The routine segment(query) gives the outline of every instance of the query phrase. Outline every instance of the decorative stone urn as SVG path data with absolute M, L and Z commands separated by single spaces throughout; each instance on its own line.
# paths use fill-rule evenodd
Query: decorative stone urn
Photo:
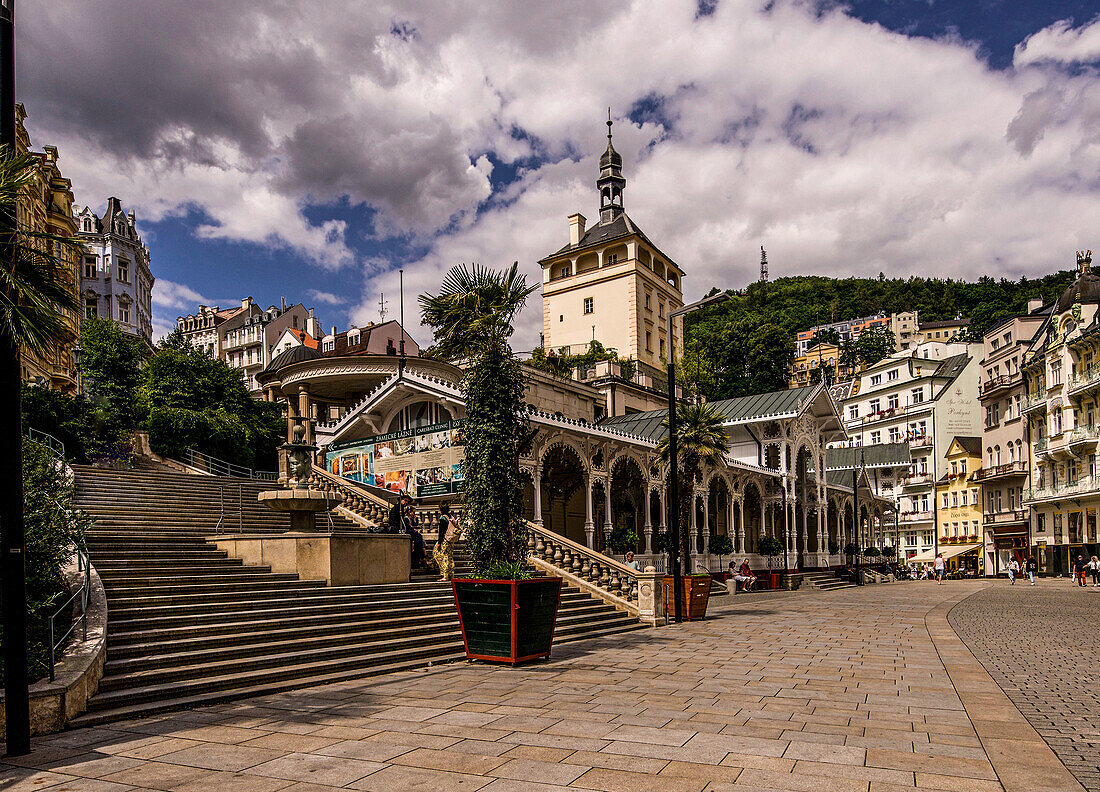
M 312 459 L 318 447 L 304 442 L 305 427 L 299 423 L 293 428 L 294 441 L 279 447 L 286 453 L 288 478 L 286 488 L 260 492 L 257 499 L 271 510 L 289 513 L 291 522 L 290 532 L 303 532 L 316 531 L 316 514 L 334 508 L 342 502 L 343 496 L 338 493 L 311 488 L 309 483 L 312 469 Z

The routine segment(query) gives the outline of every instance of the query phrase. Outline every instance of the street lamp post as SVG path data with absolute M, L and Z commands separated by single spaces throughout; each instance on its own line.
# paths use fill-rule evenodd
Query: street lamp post
M 0 432 L 0 442 L 9 449 L 5 456 L 7 464 L 0 488 L 0 571 L 2 575 L 3 612 L 3 649 L 7 756 L 25 755 L 30 752 L 30 743 L 25 566 L 25 544 L 23 510 L 20 350 L 14 338 L 9 335 L 0 344 L 0 403 L 5 404 L 3 428 Z M 14 0 L 0 0 L 0 144 L 6 157 L 15 157 L 16 151 L 14 56 Z M 6 262 L 15 255 L 16 209 L 15 203 L 0 210 L 0 257 Z
M 669 517 L 669 532 L 672 540 L 669 552 L 673 578 L 674 616 L 675 622 L 682 622 L 682 596 L 683 586 L 680 553 L 681 536 L 680 531 L 679 494 L 677 444 L 677 407 L 675 377 L 674 330 L 674 318 L 729 299 L 729 295 L 724 292 L 668 312 L 667 320 L 668 352 L 667 374 L 668 380 L 668 413 L 667 420 L 669 432 L 669 491 L 671 507 Z

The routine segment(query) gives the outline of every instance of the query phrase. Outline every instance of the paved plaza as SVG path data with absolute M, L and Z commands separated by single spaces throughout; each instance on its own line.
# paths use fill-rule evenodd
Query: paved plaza
M 1013 587 L 1003 581 L 962 601 L 949 614 L 950 623 L 1021 712 L 1090 792 L 1100 792 L 1100 593 L 1100 589 L 1075 587 L 1068 579 L 1041 579 L 1034 588 L 1018 581 Z
M 378 792 L 476 790 L 487 792 L 551 792 L 555 790 L 634 790 L 684 792 L 837 790 L 843 792 L 1043 790 L 1065 792 L 1082 789 L 953 632 L 946 616 L 952 606 L 990 584 L 910 582 L 833 591 L 741 595 L 718 602 L 706 621 L 561 647 L 549 662 L 516 668 L 461 663 L 37 738 L 35 753 L 2 768 L 1 790 L 162 790 L 166 792 L 326 792 L 339 788 Z

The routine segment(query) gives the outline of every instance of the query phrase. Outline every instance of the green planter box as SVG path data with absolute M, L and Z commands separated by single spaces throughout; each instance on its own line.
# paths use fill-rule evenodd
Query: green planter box
M 518 581 L 506 580 L 452 579 L 452 587 L 461 625 L 467 658 L 515 664 L 549 656 L 551 649 L 559 604 L 562 579 L 558 577 L 540 577 Z

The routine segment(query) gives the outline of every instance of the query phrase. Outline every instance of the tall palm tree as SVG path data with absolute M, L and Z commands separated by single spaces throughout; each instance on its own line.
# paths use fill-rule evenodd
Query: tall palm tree
M 679 507 L 681 532 L 681 546 L 680 551 L 683 565 L 689 564 L 689 529 L 694 499 L 694 484 L 702 472 L 704 464 L 716 468 L 722 465 L 728 446 L 728 440 L 724 430 L 722 416 L 708 404 L 679 403 L 677 409 L 677 453 L 679 482 Z M 657 450 L 667 465 L 669 461 L 669 437 L 666 436 L 659 444 Z M 663 424 L 668 429 L 667 417 Z
M 526 539 L 522 507 L 523 485 L 518 468 L 518 459 L 529 437 L 523 401 L 524 381 L 520 362 L 514 358 L 508 340 L 513 331 L 512 320 L 538 286 L 528 286 L 515 262 L 508 271 L 499 272 L 478 266 L 454 266 L 442 281 L 438 295 L 419 295 L 424 323 L 433 328 L 435 353 L 444 358 L 464 361 L 465 373 L 462 386 L 466 404 L 465 493 L 467 527 L 465 538 L 478 573 L 492 577 L 515 577 L 522 574 L 526 557 Z

